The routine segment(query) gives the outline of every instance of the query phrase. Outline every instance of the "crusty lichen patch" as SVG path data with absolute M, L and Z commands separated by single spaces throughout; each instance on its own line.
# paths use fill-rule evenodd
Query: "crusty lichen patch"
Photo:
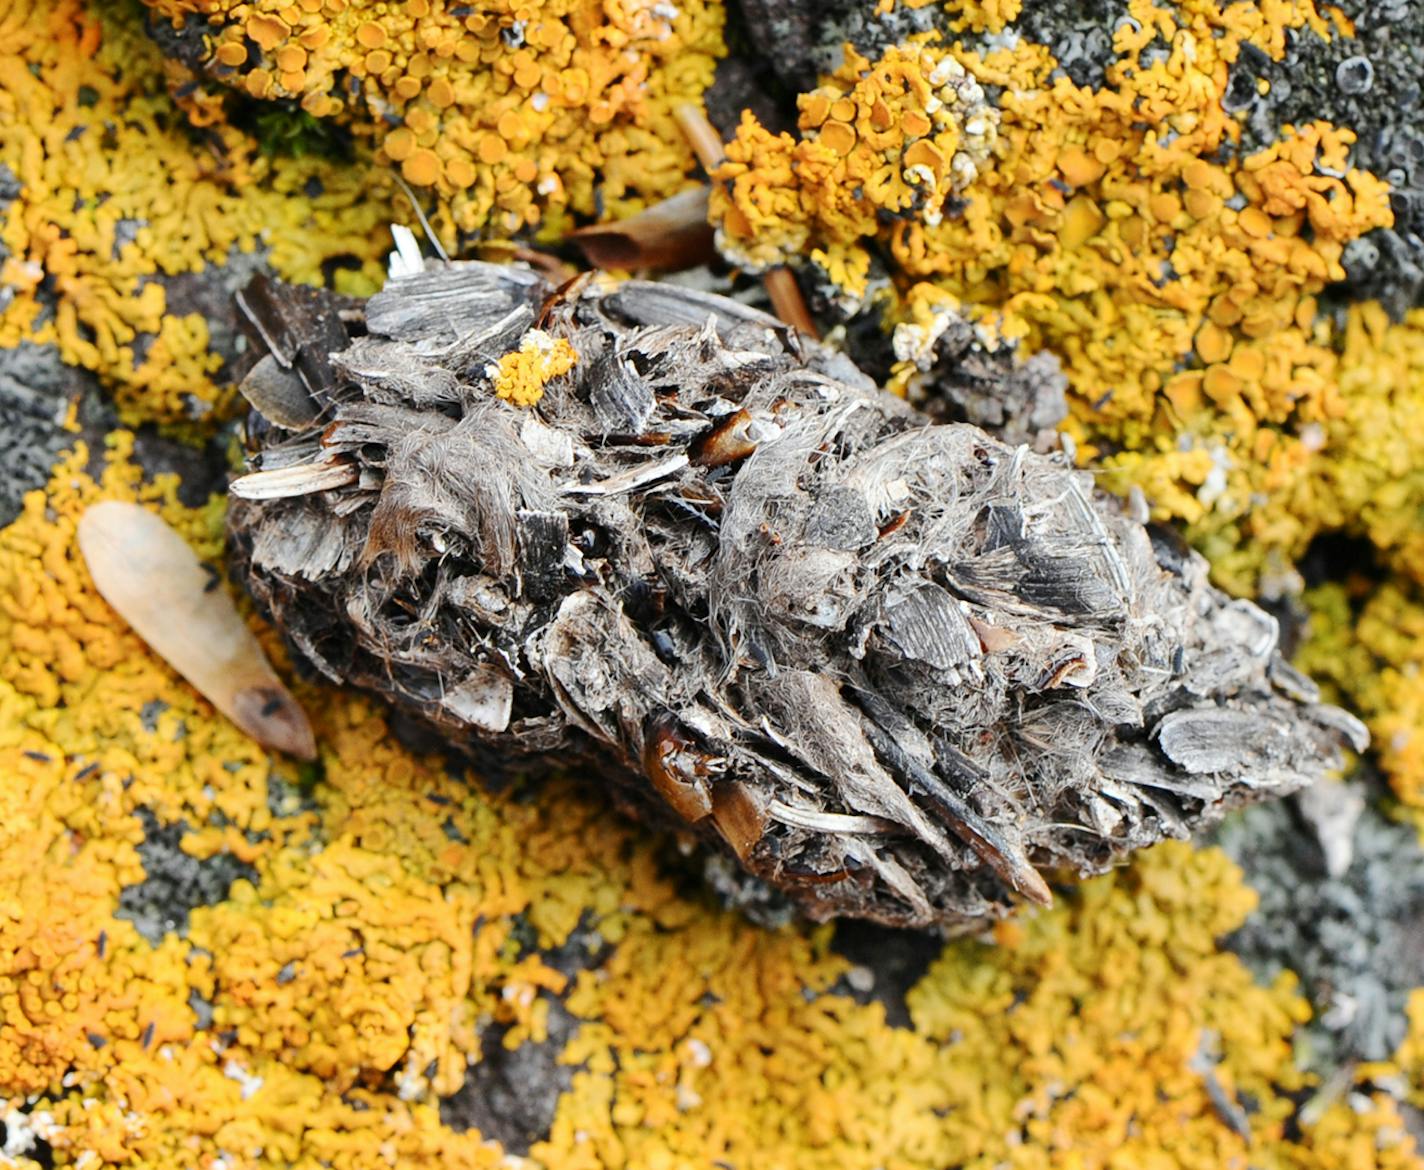
M 1057 909 L 1002 926 L 991 940 L 951 944 L 909 994 L 911 1028 L 888 1027 L 880 1004 L 860 1005 L 834 988 L 849 966 L 828 949 L 832 928 L 761 929 L 694 897 L 659 866 L 657 843 L 617 819 L 589 793 L 560 783 L 529 799 L 492 795 L 397 745 L 382 715 L 361 698 L 297 684 L 321 739 L 321 768 L 307 775 L 266 757 L 148 652 L 96 594 L 73 543 L 76 515 L 95 498 L 140 498 L 161 511 L 206 556 L 217 555 L 218 513 L 176 505 L 171 481 L 143 487 L 120 434 L 100 484 L 86 478 L 81 450 L 0 536 L 0 984 L 0 1102 L 21 1166 L 55 1165 L 429 1167 L 509 1165 L 498 1145 L 441 1123 L 438 1102 L 458 1089 L 490 1026 L 505 1027 L 505 1045 L 543 1042 L 553 996 L 580 1022 L 562 1055 L 575 1074 L 529 1164 L 553 1167 L 661 1167 L 682 1164 L 939 1167 L 1148 1165 L 1420 1168 L 1392 1101 L 1366 1083 L 1311 1122 L 1296 1111 L 1308 1083 L 1291 1058 L 1291 1039 L 1306 1010 L 1289 979 L 1261 988 L 1215 941 L 1249 913 L 1253 899 L 1222 854 L 1170 843 L 1123 872 L 1068 892 Z M 195 859 L 231 853 L 256 873 L 154 945 L 116 914 L 120 891 L 142 880 L 143 808 L 164 824 L 186 825 L 183 846 Z M 601 942 L 571 976 L 549 954 L 578 933 Z
M 720 245 L 731 258 L 757 269 L 784 263 L 808 252 L 849 295 L 864 294 L 869 261 L 863 242 L 882 235 L 887 217 L 938 225 L 945 201 L 972 183 L 994 147 L 999 117 L 980 86 L 954 56 L 913 45 L 891 50 L 872 64 L 847 46 L 845 63 L 821 87 L 799 97 L 801 138 L 767 133 L 748 112 L 718 174 L 723 184 L 714 189 L 714 215 L 721 215 Z
M 1305 599 L 1311 610 L 1308 638 L 1297 660 L 1357 711 L 1370 727 L 1380 765 L 1408 814 L 1424 829 L 1424 600 L 1419 587 L 1394 579 L 1375 585 L 1358 576 L 1341 583 L 1327 584 L 1306 592 Z
M 381 276 L 390 211 L 389 182 L 365 168 L 340 167 L 320 158 L 268 157 L 248 135 L 220 123 L 195 133 L 186 128 L 165 87 L 164 62 L 136 14 L 119 5 L 24 0 L 6 10 L 0 46 L 0 163 L 12 170 L 21 190 L 0 223 L 0 348 L 25 340 L 56 343 L 65 361 L 100 374 L 126 422 L 188 422 L 205 417 L 220 400 L 207 322 L 200 313 L 172 314 L 161 277 L 198 271 L 238 251 L 267 250 L 272 267 L 290 280 L 322 282 L 322 262 L 341 256 L 338 281 L 347 292 L 373 292 Z
M 557 236 L 573 215 L 620 214 L 674 193 L 686 184 L 693 158 L 672 116 L 678 103 L 700 102 L 722 48 L 723 8 L 716 0 L 584 4 L 571 0 L 506 0 L 476 5 L 430 0 L 375 4 L 232 0 L 145 0 L 158 20 L 168 21 L 189 44 L 190 85 L 198 91 L 184 100 L 220 106 L 219 94 L 231 90 L 263 102 L 298 102 L 305 113 L 343 125 L 374 147 L 376 163 L 397 166 L 406 181 L 439 202 L 436 222 L 447 232 L 503 237 L 541 224 Z

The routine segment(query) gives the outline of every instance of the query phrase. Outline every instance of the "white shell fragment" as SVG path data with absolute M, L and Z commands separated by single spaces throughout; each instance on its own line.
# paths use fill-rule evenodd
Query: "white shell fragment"
M 240 498 L 257 500 L 280 499 L 330 490 L 355 483 L 359 477 L 359 469 L 344 461 L 300 465 L 256 472 L 241 477 L 231 482 L 230 491 Z
M 316 758 L 315 738 L 304 711 L 281 682 L 231 600 L 185 541 L 158 516 L 137 504 L 107 500 L 89 507 L 78 521 L 78 544 L 101 595 L 151 648 L 232 721 L 260 744 L 308 760 Z
M 509 725 L 512 708 L 513 684 L 507 674 L 483 665 L 443 697 L 442 704 L 451 714 L 487 732 L 504 732 Z

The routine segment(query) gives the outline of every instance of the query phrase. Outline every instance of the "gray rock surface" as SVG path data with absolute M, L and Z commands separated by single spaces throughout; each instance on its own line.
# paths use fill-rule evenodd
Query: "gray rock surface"
M 1320 805 L 1353 801 L 1368 782 L 1361 778 L 1348 783 L 1330 782 L 1335 791 L 1313 809 L 1301 797 L 1249 809 L 1222 825 L 1216 841 L 1243 867 L 1248 883 L 1260 893 L 1260 907 L 1227 942 L 1265 980 L 1289 969 L 1298 974 L 1316 1015 L 1303 1031 L 1307 1041 L 1301 1054 L 1313 1070 L 1325 1074 L 1353 1061 L 1388 1060 L 1405 1036 L 1404 1007 L 1411 989 L 1424 983 L 1424 854 L 1414 827 L 1389 821 L 1368 798 L 1360 803 L 1356 821 L 1321 814 Z M 1339 857 L 1342 840 L 1349 851 L 1345 871 L 1332 877 L 1329 862 Z
M 144 880 L 121 890 L 116 916 L 133 922 L 139 933 L 156 947 L 167 933 L 186 931 L 189 912 L 199 906 L 215 904 L 224 900 L 232 883 L 239 878 L 256 879 L 256 869 L 230 855 L 221 853 L 201 861 L 182 850 L 181 841 L 187 830 L 182 824 L 163 825 L 148 809 L 139 809 L 139 816 L 144 828 L 145 841 L 137 847 L 146 875 Z
M 87 401 L 91 407 L 97 407 L 97 388 L 86 372 L 64 365 L 55 346 L 23 342 L 12 348 L 0 348 L 0 525 L 8 524 L 19 513 L 24 494 L 45 484 L 61 450 L 73 441 L 74 436 L 62 427 L 71 405 Z

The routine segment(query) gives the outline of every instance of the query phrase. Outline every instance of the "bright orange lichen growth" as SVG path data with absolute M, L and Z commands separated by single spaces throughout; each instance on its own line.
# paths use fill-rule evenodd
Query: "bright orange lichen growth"
M 844 65 L 821 87 L 798 98 L 800 141 L 786 134 L 770 135 L 748 111 L 717 175 L 712 215 L 720 220 L 719 244 L 733 259 L 756 268 L 772 267 L 808 252 L 851 295 L 864 293 L 870 258 L 861 243 L 882 233 L 882 217 L 890 215 L 938 223 L 945 200 L 971 183 L 993 149 L 998 118 L 979 85 L 952 56 L 918 47 L 892 48 L 874 65 L 847 45 Z
M 524 336 L 518 348 L 503 356 L 498 363 L 490 363 L 485 372 L 491 379 L 496 396 L 518 406 L 532 406 L 540 400 L 548 383 L 570 371 L 577 362 L 578 354 L 566 338 L 555 338 L 543 330 L 531 329 Z
M 1286 129 L 1278 143 L 1249 156 L 1236 149 L 1241 129 L 1221 106 L 1230 64 L 1248 43 L 1279 58 L 1287 30 L 1308 25 L 1326 37 L 1333 30 L 1309 0 L 1259 5 L 1131 0 L 1114 37 L 1118 59 L 1096 91 L 1052 74 L 1056 63 L 1044 45 L 1002 39 L 981 55 L 961 45 L 892 49 L 879 67 L 853 60 L 803 101 L 803 141 L 793 145 L 746 121 L 729 149 L 712 208 L 725 237 L 737 242 L 744 225 L 816 260 L 848 294 L 864 292 L 873 247 L 891 258 L 886 321 L 910 328 L 896 349 L 919 353 L 925 305 L 960 305 L 986 335 L 1057 353 L 1071 382 L 1069 430 L 1085 461 L 1099 460 L 1111 485 L 1142 485 L 1159 516 L 1186 520 L 1225 581 L 1244 589 L 1299 554 L 1320 525 L 1316 502 L 1301 498 L 1337 450 L 1320 454 L 1349 409 L 1339 368 L 1341 341 L 1317 309 L 1317 294 L 1343 276 L 1344 245 L 1391 220 L 1384 181 L 1349 166 L 1350 131 L 1320 122 Z M 806 235 L 802 180 L 785 159 L 806 144 L 806 101 L 850 101 L 861 77 L 905 56 L 956 60 L 979 85 L 1002 87 L 993 155 L 961 193 L 962 211 L 887 208 L 870 233 L 860 212 L 817 196 L 816 235 Z M 1012 6 L 951 5 L 969 29 L 992 29 Z M 918 374 L 915 360 L 903 357 L 895 380 L 904 389 Z
M 161 277 L 200 271 L 234 253 L 268 249 L 272 266 L 289 279 L 320 282 L 322 261 L 346 255 L 357 268 L 344 274 L 350 292 L 375 288 L 389 208 L 365 173 L 310 159 L 270 159 L 236 129 L 212 127 L 204 143 L 187 134 L 165 90 L 163 62 L 134 14 L 72 0 L 24 0 L 6 10 L 0 43 L 0 161 L 17 179 L 21 193 L 0 218 L 0 241 L 7 256 L 0 268 L 0 348 L 25 340 L 56 343 L 64 360 L 100 375 L 126 421 L 188 422 L 209 412 L 218 398 L 206 321 L 197 313 L 173 316 Z
M 1023 8 L 1023 0 L 950 0 L 945 5 L 954 18 L 954 26 L 957 31 L 967 29 L 974 32 L 999 33 L 1016 20 Z
M 156 15 L 182 29 L 189 20 L 202 18 L 202 80 L 263 101 L 295 100 L 308 115 L 345 124 L 376 148 L 376 162 L 394 165 L 410 185 L 433 194 L 440 209 L 433 219 L 452 244 L 456 234 L 503 237 L 541 225 L 549 235 L 561 235 L 571 215 L 618 216 L 683 188 L 694 161 L 671 114 L 678 104 L 700 101 L 722 48 L 723 7 L 716 2 L 583 4 L 575 0 L 502 0 L 478 5 L 432 0 L 377 4 L 234 0 L 144 0 Z
M 322 764 L 305 776 L 265 756 L 148 652 L 96 594 L 73 542 L 76 517 L 95 498 L 140 498 L 161 511 L 208 558 L 220 551 L 221 509 L 178 506 L 171 479 L 144 487 L 119 434 L 100 484 L 84 475 L 81 447 L 0 539 L 0 1106 L 19 1166 L 116 1164 L 221 1167 L 630 1167 L 779 1165 L 840 1170 L 1080 1166 L 1163 1165 L 1199 1170 L 1256 1165 L 1309 1170 L 1424 1168 L 1388 1097 L 1355 1095 L 1289 1132 L 1303 1078 L 1290 1054 L 1305 1008 L 1288 978 L 1263 988 L 1215 941 L 1248 914 L 1254 900 L 1221 853 L 1168 843 L 1122 872 L 1064 892 L 1057 909 L 1000 926 L 991 941 L 951 943 L 909 995 L 911 1027 L 889 1027 L 879 1004 L 859 1005 L 842 990 L 865 979 L 829 950 L 832 927 L 763 930 L 688 895 L 686 877 L 663 872 L 658 840 L 616 818 L 592 793 L 561 783 L 529 799 L 492 795 L 399 746 L 368 700 L 297 683 L 318 733 Z M 452 1131 L 438 1109 L 480 1059 L 485 1029 L 506 1024 L 505 1046 L 544 1043 L 555 998 L 579 1023 L 560 1058 L 575 1070 L 547 1137 L 520 1163 L 476 1131 Z M 154 946 L 115 913 L 120 891 L 144 879 L 142 811 L 185 830 L 182 849 L 196 859 L 236 854 L 253 872 Z M 570 979 L 549 961 L 576 928 L 606 956 Z M 1217 1112 L 1209 1079 L 1230 1099 L 1252 1102 L 1249 1142 Z

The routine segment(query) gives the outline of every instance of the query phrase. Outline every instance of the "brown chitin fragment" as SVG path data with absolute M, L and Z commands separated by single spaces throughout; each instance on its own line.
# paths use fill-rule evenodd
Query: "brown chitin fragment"
M 484 762 L 601 765 L 620 804 L 725 851 L 817 919 L 845 913 L 897 924 L 971 929 L 1050 895 L 1047 878 L 1096 872 L 1164 836 L 1183 836 L 1234 806 L 1296 790 L 1336 764 L 1345 741 L 1363 745 L 1363 729 L 1280 661 L 1274 620 L 1210 587 L 1205 562 L 1166 533 L 1143 527 L 1064 458 L 1006 444 L 972 425 L 937 423 L 874 386 L 841 357 L 745 305 L 668 285 L 584 281 L 557 291 L 528 271 L 469 263 L 392 281 L 326 359 L 320 420 L 288 429 L 269 419 L 229 511 L 236 568 L 300 653 L 333 680 L 362 686 L 431 721 Z M 496 398 L 492 371 L 533 332 L 578 354 L 531 409 Z

